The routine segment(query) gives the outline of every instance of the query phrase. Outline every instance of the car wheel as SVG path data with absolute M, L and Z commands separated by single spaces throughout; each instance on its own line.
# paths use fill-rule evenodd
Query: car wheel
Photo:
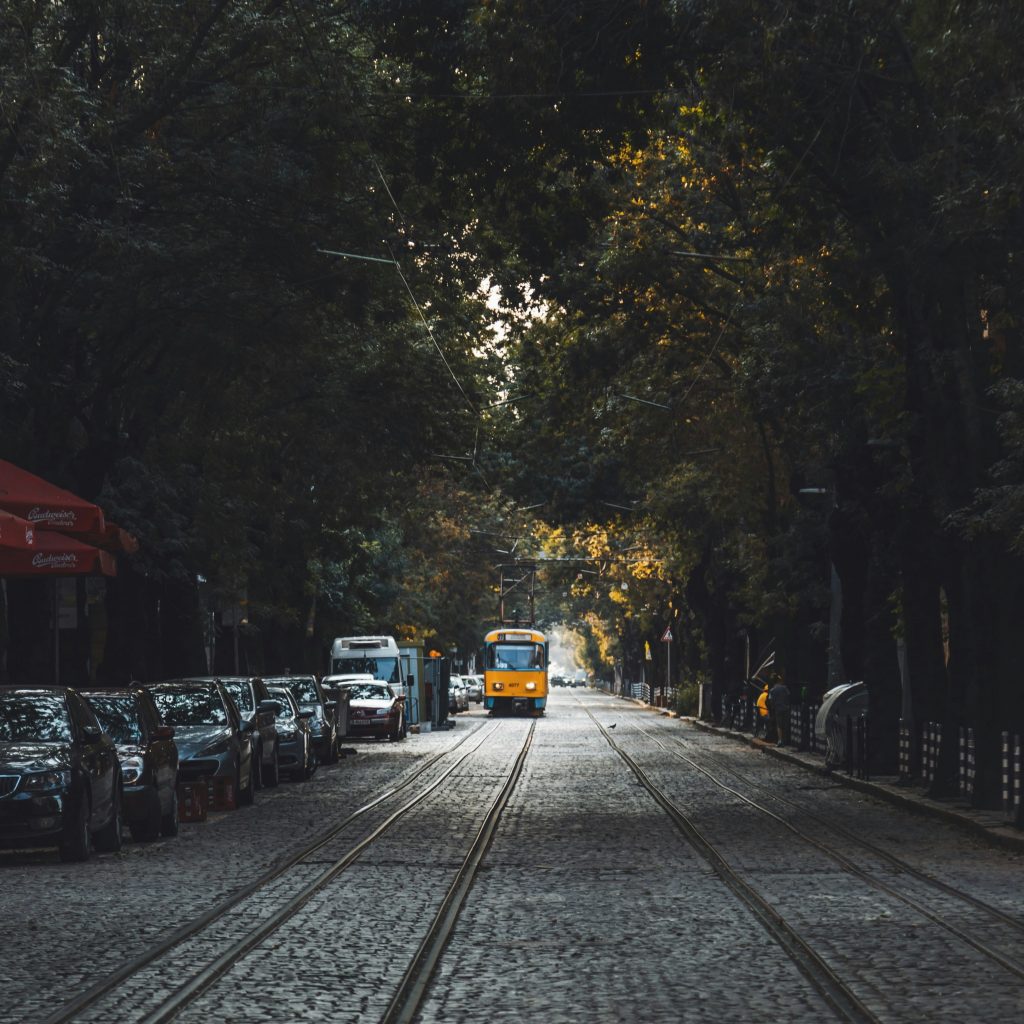
M 65 862 L 80 862 L 88 860 L 91 852 L 90 837 L 88 826 L 89 820 L 89 806 L 88 799 L 83 795 L 78 804 L 71 821 L 66 822 L 59 848 L 60 859 Z
M 161 834 L 165 837 L 177 836 L 179 829 L 179 808 L 176 788 L 172 793 L 171 809 L 161 817 L 160 828 Z
M 133 840 L 137 842 L 145 842 L 157 839 L 160 833 L 161 820 L 159 798 L 158 792 L 155 788 L 150 792 L 145 820 L 129 821 L 129 829 Z
M 249 806 L 254 803 L 255 795 L 254 762 L 250 759 L 250 767 L 247 782 L 245 788 L 241 788 L 239 780 L 238 799 L 238 806 Z
M 110 819 L 95 835 L 94 842 L 97 850 L 107 853 L 117 853 L 121 848 L 122 842 L 121 838 L 122 818 L 122 797 L 120 785 L 116 785 Z
M 263 774 L 263 782 L 266 787 L 274 787 L 278 786 L 280 779 L 279 748 L 275 745 L 271 764 Z

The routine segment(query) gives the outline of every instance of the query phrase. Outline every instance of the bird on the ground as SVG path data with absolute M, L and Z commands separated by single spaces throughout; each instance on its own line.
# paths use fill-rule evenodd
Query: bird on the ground
M 610 729 L 614 729 L 616 727 L 617 723 L 612 723 L 609 727 Z

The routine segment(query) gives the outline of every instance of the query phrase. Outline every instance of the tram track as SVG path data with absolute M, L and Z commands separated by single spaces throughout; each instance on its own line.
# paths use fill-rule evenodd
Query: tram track
M 427 933 L 405 973 L 398 988 L 381 1020 L 381 1024 L 411 1024 L 426 996 L 431 980 L 475 880 L 504 810 L 521 774 L 536 731 L 536 720 L 533 720 L 523 746 L 509 774 L 495 798 Z
M 853 1024 L 880 1024 L 880 1020 L 826 962 L 764 897 L 732 867 L 718 847 L 701 832 L 691 819 L 616 740 L 585 703 L 577 698 L 579 704 L 597 727 L 607 742 L 623 761 L 692 847 L 709 865 L 727 887 L 746 907 L 840 1018 Z
M 776 793 L 768 791 L 768 787 L 709 754 L 702 752 L 702 758 L 721 771 L 728 773 L 740 783 L 765 793 L 769 799 L 824 827 L 900 872 L 949 897 L 958 900 L 985 915 L 993 922 L 1011 929 L 1024 940 L 1024 921 L 957 887 L 934 876 L 798 802 Z M 833 847 L 812 836 L 763 805 L 728 785 L 684 753 L 666 744 L 650 731 L 634 724 L 635 729 L 647 736 L 668 752 L 703 774 L 722 789 L 773 818 L 785 827 L 891 895 L 910 905 L 1010 972 L 1024 979 L 1024 963 L 1008 959 L 984 943 L 967 936 L 959 928 L 922 907 L 917 902 L 856 865 L 851 865 L 848 858 Z M 673 746 L 681 742 L 673 737 Z
M 451 760 L 438 775 L 339 858 L 335 858 L 328 868 L 290 897 L 265 921 L 232 944 L 194 976 L 184 982 L 166 999 L 138 1019 L 146 1024 L 156 1024 L 172 1020 L 250 950 L 258 945 L 302 908 L 312 895 L 353 862 L 393 824 L 441 786 L 462 763 L 483 746 L 487 739 L 502 727 L 499 722 L 491 728 L 481 725 L 446 750 L 435 755 L 391 787 L 328 828 L 199 916 L 181 925 L 164 938 L 101 979 L 42 1019 L 41 1024 L 71 1024 L 162 958 L 227 918 L 245 901 L 256 896 L 325 847 L 358 820 L 400 794 L 445 759 Z M 452 759 L 452 755 L 475 737 L 480 741 Z
M 768 789 L 765 784 L 751 779 L 733 767 L 702 751 L 700 763 L 679 748 L 691 745 L 675 736 L 667 743 L 653 731 L 631 721 L 631 731 L 640 734 L 706 778 L 714 785 L 775 822 L 836 863 L 847 873 L 908 907 L 1001 969 L 1024 980 L 1024 960 L 996 948 L 993 943 L 1011 937 L 1019 945 L 1024 935 L 1024 921 L 951 884 L 933 876 L 905 860 L 795 801 Z M 913 879 L 927 890 L 930 896 L 958 901 L 961 907 L 982 917 L 972 925 L 973 933 L 951 919 L 951 912 L 944 913 L 922 902 L 922 894 L 913 894 L 883 879 L 828 842 L 810 833 L 724 780 L 711 769 L 728 774 L 738 783 L 767 794 L 770 800 L 823 827 L 901 874 Z M 991 937 L 993 929 L 1004 929 L 1002 936 Z

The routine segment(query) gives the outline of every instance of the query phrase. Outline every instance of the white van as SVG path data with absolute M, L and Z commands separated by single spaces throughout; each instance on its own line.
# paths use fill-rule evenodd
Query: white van
M 375 679 L 390 683 L 400 695 L 405 693 L 405 678 L 397 644 L 393 636 L 357 636 L 336 638 L 332 644 L 330 660 L 330 675 L 369 674 Z

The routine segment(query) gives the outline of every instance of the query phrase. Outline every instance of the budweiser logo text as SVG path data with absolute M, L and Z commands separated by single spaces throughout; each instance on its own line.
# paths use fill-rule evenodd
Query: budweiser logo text
M 69 552 L 64 553 L 54 553 L 48 554 L 38 553 L 32 556 L 32 566 L 36 568 L 73 568 L 77 566 L 78 559 L 76 554 Z
M 71 509 L 52 509 L 36 507 L 30 510 L 27 517 L 31 522 L 63 527 L 74 526 L 77 518 L 75 511 Z

